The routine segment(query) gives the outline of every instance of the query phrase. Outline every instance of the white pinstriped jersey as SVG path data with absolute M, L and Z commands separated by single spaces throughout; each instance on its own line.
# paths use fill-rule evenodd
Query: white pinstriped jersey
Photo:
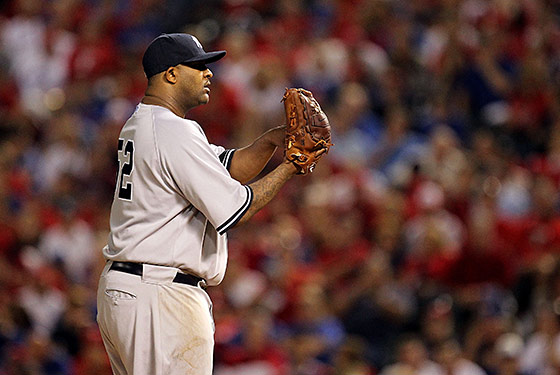
M 209 143 L 202 129 L 196 122 L 178 117 L 169 110 L 163 107 L 139 103 L 135 112 L 122 128 L 119 139 L 119 170 L 110 219 L 110 231 L 108 244 L 103 250 L 104 257 L 111 260 L 154 264 L 175 267 L 206 279 L 208 285 L 218 285 L 223 278 L 227 261 L 227 244 L 226 231 L 240 219 L 250 206 L 252 199 L 251 189 L 232 178 L 227 170 L 234 152 Z

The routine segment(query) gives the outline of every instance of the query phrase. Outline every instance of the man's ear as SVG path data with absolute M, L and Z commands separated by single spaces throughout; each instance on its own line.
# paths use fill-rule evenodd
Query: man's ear
M 174 67 L 169 67 L 164 73 L 164 79 L 168 82 L 174 84 L 177 82 L 177 69 Z

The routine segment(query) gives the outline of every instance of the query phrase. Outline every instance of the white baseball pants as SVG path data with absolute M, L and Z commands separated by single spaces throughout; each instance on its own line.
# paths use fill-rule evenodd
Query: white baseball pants
M 144 265 L 143 275 L 139 276 L 109 269 L 112 262 L 108 262 L 100 278 L 97 296 L 98 315 L 97 319 L 103 341 L 109 357 L 114 374 L 119 375 L 212 375 L 212 369 L 214 342 L 214 324 L 211 311 L 212 303 L 203 288 L 172 282 L 177 272 L 177 268 Z

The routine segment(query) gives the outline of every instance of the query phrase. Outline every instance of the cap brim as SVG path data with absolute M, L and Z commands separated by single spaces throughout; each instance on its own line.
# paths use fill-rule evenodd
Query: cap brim
M 207 52 L 201 55 L 199 55 L 191 59 L 182 62 L 185 63 L 201 63 L 199 62 L 206 63 L 210 63 L 218 61 L 226 55 L 226 51 L 216 51 L 212 52 Z

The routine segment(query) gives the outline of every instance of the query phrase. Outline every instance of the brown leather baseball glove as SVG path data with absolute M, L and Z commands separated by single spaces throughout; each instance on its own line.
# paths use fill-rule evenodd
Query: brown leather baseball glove
M 312 172 L 318 160 L 323 154 L 328 153 L 329 149 L 333 144 L 331 144 L 331 128 L 327 117 L 314 97 L 311 92 L 301 88 L 287 88 L 282 100 L 286 115 L 286 120 L 285 157 L 287 161 L 291 162 L 297 166 L 299 170 L 298 174 L 306 174 Z

